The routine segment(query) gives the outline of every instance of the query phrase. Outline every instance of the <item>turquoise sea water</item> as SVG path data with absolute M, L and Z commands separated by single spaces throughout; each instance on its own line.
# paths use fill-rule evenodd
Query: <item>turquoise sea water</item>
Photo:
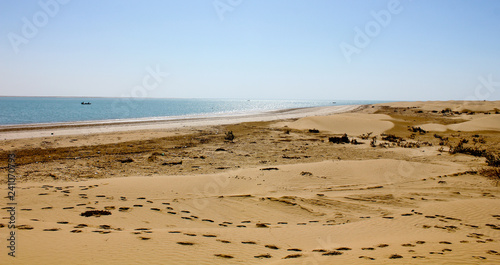
M 46 97 L 0 97 L 0 125 L 65 122 L 144 118 L 203 115 L 223 115 L 253 113 L 285 109 L 323 106 L 368 104 L 384 102 L 380 101 L 338 100 L 334 105 L 331 100 L 253 100 L 231 99 L 151 99 L 115 98 L 68 98 Z M 81 102 L 91 102 L 91 105 L 82 105 Z

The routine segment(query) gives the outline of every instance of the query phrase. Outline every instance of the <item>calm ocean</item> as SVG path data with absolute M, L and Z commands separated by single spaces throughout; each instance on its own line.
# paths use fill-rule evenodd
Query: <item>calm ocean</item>
M 335 105 L 331 101 L 319 100 L 253 100 L 231 99 L 150 99 L 114 98 L 68 98 L 46 97 L 0 97 L 0 125 L 12 125 L 38 123 L 71 122 L 78 121 L 107 120 L 180 116 L 207 115 L 223 115 L 253 113 L 284 109 Z M 350 105 L 379 103 L 383 101 L 344 101 L 336 101 L 336 105 Z M 82 101 L 91 103 L 91 105 L 81 105 Z

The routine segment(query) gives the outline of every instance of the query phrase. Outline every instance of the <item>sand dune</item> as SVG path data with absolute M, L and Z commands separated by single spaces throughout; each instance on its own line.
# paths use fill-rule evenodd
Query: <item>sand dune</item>
M 341 134 L 346 133 L 349 135 L 360 135 L 364 133 L 372 132 L 376 135 L 392 128 L 393 124 L 390 116 L 382 114 L 345 113 L 343 114 L 339 114 L 327 116 L 319 116 L 302 118 L 296 121 L 281 123 L 276 126 L 287 126 L 290 128 L 302 130 L 313 129 L 317 129 L 321 131 L 325 131 L 336 134 Z
M 472 120 L 461 123 L 455 124 L 446 125 L 438 124 L 424 124 L 420 126 L 424 129 L 431 131 L 444 131 L 448 130 L 461 131 L 500 131 L 500 116 L 493 116 L 483 115 L 481 116 L 477 116 L 472 118 Z
M 403 108 L 417 108 L 428 111 L 440 111 L 449 108 L 453 111 L 457 111 L 460 112 L 464 111 L 487 112 L 494 112 L 500 109 L 500 101 L 417 101 L 415 102 L 393 102 L 389 103 L 375 104 L 378 106 L 389 106 Z

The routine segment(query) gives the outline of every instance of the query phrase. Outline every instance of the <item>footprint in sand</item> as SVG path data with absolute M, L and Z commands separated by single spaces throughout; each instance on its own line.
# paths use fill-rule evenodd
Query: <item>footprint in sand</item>
M 135 205 L 132 206 L 134 207 L 143 207 L 143 205 L 137 204 Z
M 15 227 L 19 230 L 31 230 L 35 228 L 29 225 L 18 225 Z
M 79 224 L 73 227 L 76 228 L 81 228 L 88 227 L 88 225 L 86 224 Z
M 246 226 L 244 225 L 238 225 L 235 227 L 240 228 L 246 228 Z
M 255 256 L 253 257 L 256 258 L 262 259 L 265 258 L 271 258 L 272 256 L 271 255 L 267 253 L 268 254 L 263 254 Z
M 256 242 L 252 241 L 243 241 L 240 243 L 245 244 L 256 244 Z
M 73 209 L 75 207 L 63 207 L 65 208 L 61 208 L 64 209 Z
M 149 240 L 152 238 L 148 237 L 139 237 L 139 239 L 144 240 Z
M 365 247 L 367 248 L 362 248 L 362 250 L 375 250 L 375 248 L 371 247 Z
M 230 259 L 234 258 L 233 256 L 225 254 L 214 254 L 214 256 L 223 258 Z
M 302 250 L 297 248 L 289 248 L 291 249 L 287 249 L 287 251 L 302 252 Z
M 180 231 L 169 231 L 168 233 L 176 234 L 181 233 Z
M 213 238 L 218 236 L 211 234 L 210 234 L 204 234 L 203 237 Z
M 59 228 L 52 228 L 48 229 L 43 229 L 43 231 L 58 231 L 61 229 Z
M 150 208 L 151 210 L 156 211 L 161 211 L 161 209 L 157 208 Z
M 302 256 L 302 254 L 292 254 L 290 255 L 286 256 L 282 259 L 298 258 Z
M 222 240 L 218 239 L 216 240 L 222 243 L 231 243 L 231 242 L 227 240 Z
M 374 260 L 376 259 L 371 257 L 365 256 L 359 256 L 359 258 L 370 260 Z
M 343 253 L 344 252 L 336 251 L 328 251 L 326 252 L 321 255 L 326 256 L 331 256 L 342 255 Z
M 493 255 L 500 255 L 500 253 L 497 251 L 493 250 L 489 250 L 485 252 L 488 254 Z
M 387 244 L 380 244 L 376 247 L 383 248 L 390 246 Z
M 198 235 L 195 234 L 189 233 L 188 233 L 184 233 L 184 235 L 193 237 Z
M 347 251 L 351 250 L 351 248 L 345 247 L 340 247 L 335 250 L 340 251 Z
M 443 244 L 453 244 L 451 242 L 445 241 L 441 241 L 438 243 Z
M 46 210 L 44 209 L 52 209 L 54 207 L 44 207 L 40 209 Z
M 265 245 L 266 248 L 277 250 L 279 249 L 277 246 L 273 245 Z
M 74 230 L 69 231 L 72 233 L 82 233 L 82 230 L 76 229 Z
M 195 244 L 196 243 L 190 242 L 177 242 L 177 244 L 187 246 L 191 246 Z
M 56 223 L 60 224 L 67 224 L 70 222 L 64 221 L 60 221 Z
M 202 219 L 202 221 L 209 222 L 213 223 L 214 221 L 210 219 Z
M 398 254 L 393 254 L 388 258 L 391 259 L 399 259 L 404 257 Z

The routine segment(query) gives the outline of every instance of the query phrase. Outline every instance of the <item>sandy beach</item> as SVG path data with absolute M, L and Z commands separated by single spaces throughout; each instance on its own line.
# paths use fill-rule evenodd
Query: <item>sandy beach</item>
M 0 127 L 2 213 L 0 229 L 3 239 L 15 231 L 15 259 L 8 256 L 10 240 L 3 240 L 1 264 L 500 264 L 500 195 L 499 178 L 486 174 L 499 167 L 489 166 L 488 154 L 498 154 L 500 147 L 500 101 L 449 101 L 444 102 L 400 102 L 358 106 L 338 106 L 290 110 L 243 116 L 179 119 L 36 125 Z M 12 201 L 7 197 L 9 190 L 8 167 L 15 168 L 15 195 Z M 15 215 L 16 229 L 9 229 L 12 211 Z M 235 139 L 227 138 L 230 131 Z

